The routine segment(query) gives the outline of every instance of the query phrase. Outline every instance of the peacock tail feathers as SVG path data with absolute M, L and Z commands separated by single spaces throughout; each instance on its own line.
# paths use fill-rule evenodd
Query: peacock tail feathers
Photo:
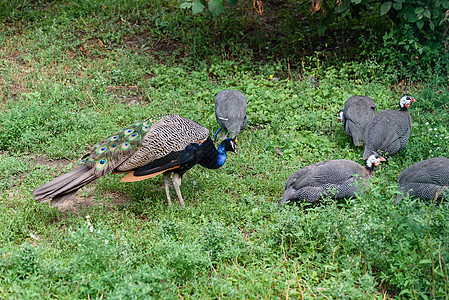
M 153 124 L 158 122 L 165 118 L 175 116 L 172 114 L 156 114 L 140 122 L 136 123 L 124 128 L 118 132 L 96 144 L 88 154 L 83 157 L 79 164 L 94 169 L 95 176 L 99 177 L 113 170 L 140 149 L 142 148 L 142 142 L 145 136 L 150 130 Z

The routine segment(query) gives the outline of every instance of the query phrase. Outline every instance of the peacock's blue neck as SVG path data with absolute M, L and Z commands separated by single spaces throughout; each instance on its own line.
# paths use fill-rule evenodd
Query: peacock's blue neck
M 218 167 L 220 167 L 225 163 L 227 156 L 225 148 L 224 142 L 221 142 L 217 149 L 218 154 L 217 157 L 217 163 Z
M 213 142 L 210 137 L 201 145 L 202 149 L 201 159 L 197 162 L 204 167 L 211 169 L 216 169 L 221 167 L 225 163 L 226 159 L 226 152 L 224 142 L 223 142 L 216 148 Z

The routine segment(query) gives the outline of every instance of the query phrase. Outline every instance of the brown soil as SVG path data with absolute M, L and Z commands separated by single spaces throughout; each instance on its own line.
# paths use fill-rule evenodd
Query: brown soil
M 64 213 L 74 213 L 78 214 L 79 212 L 84 210 L 88 207 L 97 206 L 99 205 L 107 207 L 118 206 L 122 205 L 128 202 L 128 199 L 124 198 L 121 194 L 108 192 L 103 193 L 101 199 L 109 199 L 105 201 L 97 200 L 94 191 L 96 187 L 96 182 L 93 182 L 79 190 L 73 197 L 67 200 L 57 208 Z M 63 169 L 69 165 L 71 161 L 64 159 L 53 160 L 43 156 L 35 156 L 30 159 L 33 163 L 45 166 L 47 166 L 49 169 L 55 167 L 58 172 L 55 176 L 59 175 Z

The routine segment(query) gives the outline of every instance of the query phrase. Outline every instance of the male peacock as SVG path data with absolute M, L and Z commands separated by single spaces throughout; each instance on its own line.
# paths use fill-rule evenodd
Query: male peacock
M 181 117 L 175 114 L 153 115 L 144 121 L 130 126 L 95 145 L 92 152 L 84 156 L 78 166 L 68 173 L 62 175 L 35 189 L 32 193 L 37 201 L 42 202 L 51 201 L 51 206 L 58 206 L 85 185 L 110 172 L 115 173 L 129 173 L 120 180 L 126 182 L 140 181 L 163 173 L 165 189 L 169 205 L 171 205 L 169 190 L 169 184 L 172 182 L 182 208 L 184 204 L 180 189 L 182 175 L 196 164 L 211 169 L 216 169 L 222 166 L 226 160 L 226 151 L 236 152 L 234 140 L 229 138 L 220 143 L 217 150 L 210 137 L 208 129 L 189 119 Z M 174 176 L 170 179 L 172 172 Z

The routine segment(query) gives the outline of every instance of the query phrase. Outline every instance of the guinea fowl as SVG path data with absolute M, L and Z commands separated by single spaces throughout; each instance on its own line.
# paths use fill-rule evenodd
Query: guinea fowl
M 181 117 L 175 114 L 154 115 L 142 122 L 134 124 L 103 140 L 94 146 L 92 152 L 84 156 L 79 165 L 74 169 L 35 189 L 32 193 L 37 201 L 42 202 L 51 201 L 51 206 L 58 206 L 85 185 L 110 172 L 115 173 L 129 173 L 120 180 L 126 182 L 140 181 L 163 173 L 165 189 L 169 206 L 171 203 L 169 185 L 172 182 L 180 203 L 184 208 L 184 202 L 180 191 L 181 179 L 184 173 L 197 164 L 210 169 L 217 169 L 225 163 L 227 150 L 235 152 L 235 141 L 229 138 L 223 141 L 216 149 L 209 135 L 208 129 L 189 119 Z
M 354 95 L 348 98 L 344 105 L 344 109 L 340 111 L 338 118 L 343 124 L 346 132 L 349 137 L 352 137 L 355 146 L 361 146 L 364 139 L 365 131 L 368 125 L 372 122 L 375 112 L 376 107 L 373 99 L 367 96 Z
M 243 93 L 235 90 L 223 90 L 216 95 L 215 100 L 215 113 L 216 119 L 218 123 L 221 127 L 214 133 L 215 139 L 219 131 L 223 128 L 227 131 L 231 132 L 231 136 L 234 140 L 242 130 L 247 126 L 247 117 L 246 113 L 247 105 L 247 100 Z
M 366 166 L 364 167 L 353 161 L 344 159 L 319 162 L 305 167 L 297 171 L 290 176 L 286 182 L 284 195 L 279 203 L 280 206 L 291 201 L 304 201 L 308 203 L 314 203 L 327 196 L 336 199 L 349 198 L 354 197 L 356 192 L 360 191 L 360 186 L 357 187 L 356 180 L 364 180 L 374 176 L 374 167 L 378 166 L 380 162 L 386 159 L 376 154 L 369 157 L 366 161 Z
M 383 155 L 393 155 L 405 147 L 409 138 L 412 124 L 412 120 L 407 108 L 414 102 L 417 102 L 414 98 L 404 93 L 400 100 L 400 110 L 383 110 L 375 115 L 371 124 L 367 128 L 365 134 L 365 146 L 363 155 L 363 159 L 366 160 L 371 154 L 376 153 Z
M 399 176 L 398 181 L 400 194 L 398 194 L 396 202 L 399 202 L 408 193 L 410 196 L 430 201 L 448 199 L 449 195 L 449 158 L 441 157 L 431 158 L 417 163 L 403 170 Z

